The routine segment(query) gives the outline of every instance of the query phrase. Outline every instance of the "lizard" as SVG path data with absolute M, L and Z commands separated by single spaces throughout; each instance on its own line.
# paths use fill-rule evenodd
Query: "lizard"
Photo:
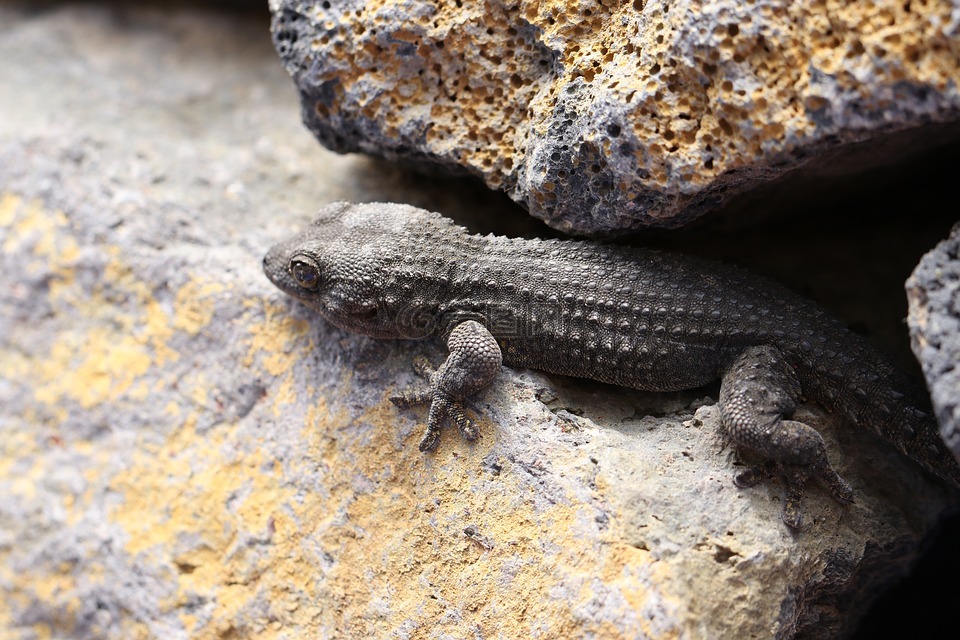
M 792 530 L 802 526 L 802 493 L 810 480 L 819 482 L 841 505 L 853 502 L 853 487 L 830 465 L 824 440 L 814 427 L 790 418 L 801 399 L 809 399 L 874 432 L 953 487 L 960 487 L 960 466 L 940 438 L 924 387 L 914 378 L 898 370 L 889 358 L 812 302 L 774 282 L 728 264 L 668 252 L 582 240 L 543 240 L 474 235 L 440 214 L 404 204 L 336 202 L 324 207 L 310 227 L 269 249 L 262 262 L 268 280 L 342 329 L 376 338 L 407 339 L 443 338 L 450 354 L 436 370 L 423 358 L 414 359 L 414 368 L 429 384 L 391 397 L 399 407 L 429 403 L 426 432 L 418 448 L 425 452 L 437 448 L 441 427 L 451 421 L 467 441 L 478 438 L 477 426 L 464 409 L 464 401 L 492 383 L 504 365 L 591 379 L 650 392 L 695 388 L 720 380 L 719 403 L 722 433 L 738 449 L 762 461 L 734 475 L 736 485 L 746 488 L 776 474 L 785 483 L 780 518 Z

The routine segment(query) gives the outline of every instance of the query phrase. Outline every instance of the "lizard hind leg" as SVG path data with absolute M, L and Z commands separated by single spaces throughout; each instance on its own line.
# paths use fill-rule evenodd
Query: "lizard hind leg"
M 750 486 L 771 475 L 778 475 L 785 481 L 786 493 L 781 514 L 783 522 L 792 528 L 799 528 L 802 522 L 801 502 L 805 485 L 812 478 L 827 488 L 838 502 L 845 504 L 852 501 L 853 491 L 831 466 L 827 458 L 825 443 L 818 432 L 806 424 L 785 418 L 793 414 L 800 395 L 800 385 L 795 373 L 780 351 L 771 345 L 748 348 L 734 360 L 723 375 L 720 394 L 720 405 L 723 427 L 728 436 L 739 448 L 760 455 L 766 461 L 761 465 L 738 474 L 734 482 L 739 486 Z
M 452 330 L 447 341 L 449 355 L 443 364 L 434 371 L 425 358 L 414 360 L 415 371 L 420 375 L 429 379 L 429 387 L 401 393 L 391 399 L 398 407 L 407 407 L 415 404 L 430 403 L 429 416 L 425 435 L 419 446 L 420 451 L 434 450 L 439 443 L 439 435 L 443 422 L 448 419 L 455 424 L 463 437 L 469 441 L 476 440 L 479 434 L 475 423 L 465 413 L 463 403 L 465 399 L 489 385 L 500 371 L 502 360 L 502 354 L 496 340 L 484 326 L 475 321 L 469 320 L 461 323 Z

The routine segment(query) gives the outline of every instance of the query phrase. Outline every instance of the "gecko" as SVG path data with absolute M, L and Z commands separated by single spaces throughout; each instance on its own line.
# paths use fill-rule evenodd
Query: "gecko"
M 336 202 L 324 207 L 310 227 L 271 248 L 263 259 L 263 270 L 271 282 L 342 329 L 380 339 L 445 339 L 450 354 L 436 370 L 424 358 L 415 359 L 414 368 L 429 383 L 391 398 L 400 407 L 429 403 L 426 431 L 418 449 L 429 452 L 438 446 L 441 427 L 452 422 L 466 440 L 476 440 L 479 430 L 464 408 L 466 400 L 492 383 L 504 365 L 584 378 L 645 391 L 676 391 L 720 381 L 719 404 L 723 434 L 735 447 L 762 461 L 734 475 L 734 483 L 744 488 L 778 475 L 785 485 L 780 519 L 793 530 L 802 526 L 802 493 L 811 480 L 823 485 L 840 504 L 853 502 L 853 487 L 830 465 L 824 440 L 813 426 L 791 419 L 800 399 L 808 399 L 875 433 L 953 487 L 960 487 L 960 466 L 941 440 L 924 386 L 896 368 L 891 359 L 813 303 L 774 282 L 728 264 L 668 252 L 582 240 L 543 240 L 474 235 L 440 214 L 404 204 Z

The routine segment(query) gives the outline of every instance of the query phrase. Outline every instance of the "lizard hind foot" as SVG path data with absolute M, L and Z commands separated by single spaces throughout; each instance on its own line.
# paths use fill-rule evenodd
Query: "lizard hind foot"
M 803 496 L 804 487 L 811 478 L 829 490 L 834 500 L 843 506 L 852 503 L 854 494 L 852 488 L 830 465 L 824 458 L 810 465 L 783 465 L 780 474 L 786 484 L 786 493 L 781 513 L 781 520 L 792 529 L 799 529 L 802 525 L 802 511 L 800 506 Z
M 783 522 L 792 529 L 800 528 L 802 521 L 801 503 L 805 486 L 811 478 L 827 488 L 838 503 L 845 504 L 852 502 L 853 490 L 830 465 L 824 440 L 815 429 L 804 423 L 788 419 L 794 412 L 801 392 L 800 382 L 793 368 L 777 348 L 770 346 L 760 346 L 747 349 L 731 362 L 723 376 L 720 395 L 720 406 L 723 429 L 739 449 L 751 452 L 768 462 L 739 473 L 734 481 L 740 487 L 755 485 L 766 477 L 780 476 L 786 488 L 781 515 Z
M 801 528 L 803 521 L 802 502 L 805 488 L 810 480 L 814 480 L 827 489 L 835 501 L 843 506 L 854 502 L 854 492 L 851 486 L 830 466 L 825 457 L 811 464 L 783 464 L 771 460 L 744 470 L 734 475 L 734 483 L 737 487 L 744 488 L 752 487 L 769 478 L 779 477 L 785 485 L 785 489 L 781 511 L 781 519 L 790 528 L 796 530 Z

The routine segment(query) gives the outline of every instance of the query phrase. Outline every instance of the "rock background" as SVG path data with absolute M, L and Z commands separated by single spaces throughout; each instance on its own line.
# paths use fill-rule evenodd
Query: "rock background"
M 726 200 L 808 163 L 847 171 L 960 132 L 960 11 L 955 3 L 886 0 L 855 4 L 838 0 L 651 0 L 621 1 L 495 0 L 473 4 L 435 0 L 326 2 L 319 0 L 271 0 L 274 41 L 301 94 L 304 121 L 327 147 L 340 151 L 361 151 L 412 165 L 480 175 L 490 188 L 501 189 L 550 226 L 572 233 L 610 233 L 649 227 L 676 227 L 716 208 Z M 909 130 L 894 143 L 885 134 Z M 948 128 L 919 129 L 932 123 L 945 123 Z
M 960 311 L 960 224 L 953 228 L 950 236 L 925 255 L 907 282 L 909 306 L 909 320 L 912 348 L 923 365 L 923 369 L 940 425 L 943 439 L 960 459 L 960 374 L 955 367 L 960 360 Z
M 385 164 L 323 152 L 297 121 L 297 94 L 275 58 L 264 13 L 235 15 L 206 10 L 7 2 L 0 9 L 0 332 L 0 636 L 18 638 L 522 637 L 532 634 L 605 637 L 730 635 L 830 637 L 849 632 L 880 583 L 906 570 L 949 496 L 897 455 L 811 406 L 802 415 L 824 426 L 834 460 L 858 490 L 858 504 L 843 510 L 814 488 L 806 502 L 809 530 L 794 537 L 780 524 L 777 487 L 738 491 L 729 480 L 735 461 L 717 439 L 711 388 L 666 397 L 510 370 L 477 402 L 483 439 L 471 447 L 446 432 L 436 456 L 416 452 L 421 413 L 396 411 L 387 399 L 396 387 L 414 381 L 408 366 L 412 352 L 440 358 L 440 345 L 371 341 L 342 333 L 274 291 L 259 270 L 264 249 L 308 221 L 319 203 L 337 199 L 402 201 L 442 211 L 478 231 L 536 232 L 520 209 L 474 182 L 418 178 Z M 901 282 L 921 253 L 945 235 L 955 207 L 939 218 L 953 171 L 934 155 L 913 170 L 866 176 L 860 185 L 826 179 L 816 195 L 776 190 L 762 196 L 779 211 L 822 210 L 821 218 L 790 217 L 752 231 L 705 229 L 654 242 L 742 262 L 813 296 L 887 348 L 908 358 Z M 957 595 L 954 573 L 948 587 L 920 593 L 925 605 Z M 915 633 L 936 616 L 906 610 L 906 620 Z M 903 208 L 928 212 L 903 234 Z M 840 209 L 857 224 L 835 225 Z M 888 614 L 913 601 L 901 594 Z

